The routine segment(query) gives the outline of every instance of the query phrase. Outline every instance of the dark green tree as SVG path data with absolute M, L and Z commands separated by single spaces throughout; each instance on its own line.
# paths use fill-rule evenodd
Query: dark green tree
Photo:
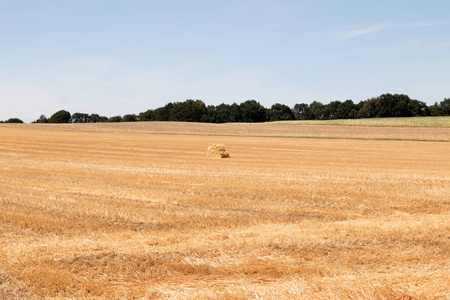
M 429 106 L 430 115 L 433 116 L 439 116 L 441 115 L 441 111 L 440 106 L 436 101 L 433 105 Z
M 379 109 L 380 103 L 379 99 L 377 96 L 376 98 L 372 98 L 367 100 L 360 103 L 360 108 L 357 113 L 357 118 L 371 118 L 376 117 L 376 115 Z
M 309 105 L 305 103 L 301 103 L 299 104 L 295 104 L 293 111 L 294 114 L 296 119 L 301 120 L 311 120 L 312 118 L 312 116 L 310 110 Z
M 445 98 L 444 100 L 440 102 L 439 107 L 440 105 L 440 114 L 443 116 L 450 116 L 450 98 Z
M 389 94 L 384 94 L 378 97 L 377 96 L 378 102 L 378 104 L 376 108 L 375 106 L 374 117 L 380 118 L 378 117 L 382 117 L 384 118 L 394 116 L 395 112 L 396 101 L 395 100 L 393 95 L 388 93 Z M 401 109 L 401 105 L 402 104 L 398 105 L 397 109 Z
M 401 117 L 425 116 L 430 114 L 430 109 L 427 108 L 426 104 L 417 100 L 411 100 L 409 96 L 402 94 L 391 94 L 387 93 L 379 96 L 379 97 L 369 99 L 363 102 L 358 112 L 357 116 L 360 118 L 370 118 L 374 117 L 378 118 Z
M 139 121 L 152 121 L 153 119 L 153 110 L 150 109 L 144 112 L 141 112 L 139 115 Z
M 99 123 L 101 119 L 100 120 L 100 115 L 96 114 L 92 114 L 90 115 L 89 116 L 89 122 L 92 123 Z
M 122 116 L 118 115 L 117 116 L 113 116 L 108 119 L 108 122 L 121 122 L 122 120 Z
M 138 121 L 138 119 L 137 115 L 133 114 L 127 114 L 123 116 L 121 122 L 134 122 Z
M 416 100 L 412 100 L 408 103 L 408 107 L 407 107 L 409 114 L 409 116 L 428 116 L 430 115 L 430 111 L 428 107 L 425 102 L 420 101 Z
M 286 105 L 278 103 L 277 103 L 273 105 L 272 106 L 269 111 L 269 121 L 294 120 L 294 115 L 291 109 Z
M 174 104 L 170 102 L 163 107 L 158 108 L 154 110 L 153 115 L 153 120 L 156 121 L 169 121 L 169 116 L 170 118 L 171 111 L 173 108 Z
M 48 120 L 49 123 L 71 123 L 72 121 L 70 112 L 69 112 L 65 110 L 60 110 L 52 115 Z
M 235 122 L 239 122 L 241 118 L 240 115 L 240 107 L 235 102 L 231 105 L 230 105 L 223 103 L 215 107 L 209 107 L 211 108 L 207 109 L 212 111 L 212 112 L 208 114 L 211 115 L 214 119 L 214 123 L 222 123 Z
M 408 95 L 398 94 L 391 94 L 387 93 L 382 95 L 378 97 L 379 101 L 379 105 L 376 111 L 375 116 L 376 117 L 386 118 L 391 117 L 409 117 L 413 115 L 408 108 L 411 101 Z
M 203 114 L 202 122 L 211 123 L 220 123 L 217 114 L 217 107 L 213 105 L 209 105 L 207 106 L 206 107 L 206 111 L 204 115 Z
M 337 119 L 337 116 L 336 118 L 338 108 L 341 103 L 340 101 L 333 101 L 328 104 L 323 106 L 323 115 L 322 119 L 326 120 L 333 119 Z
M 254 100 L 248 100 L 240 104 L 241 120 L 243 122 L 266 122 L 267 120 L 267 109 L 258 102 Z
M 90 119 L 89 114 L 85 113 L 77 113 L 79 112 L 72 114 L 72 122 L 75 123 L 86 123 L 90 122 Z
M 46 115 L 41 115 L 38 119 L 32 122 L 33 123 L 48 123 L 48 119 L 44 116 Z
M 315 101 L 313 101 L 309 106 L 311 117 L 312 120 L 323 120 L 324 118 L 324 106 L 321 102 Z
M 5 121 L 3 122 L 6 123 L 24 123 L 21 119 L 17 118 L 11 118 Z
M 239 106 L 236 102 L 232 102 L 234 103 L 230 105 L 229 109 L 229 113 L 227 122 L 242 122 L 242 115 L 240 105 Z
M 409 111 L 409 107 L 411 100 L 407 95 L 393 95 L 393 100 L 394 104 L 392 114 L 388 117 L 411 117 L 412 113 Z
M 335 119 L 352 119 L 356 118 L 357 112 L 357 108 L 355 104 L 354 104 L 352 100 L 347 100 L 341 103 L 340 103 L 336 111 Z
M 195 100 L 189 99 L 183 102 L 175 102 L 170 112 L 169 119 L 171 121 L 194 122 L 200 122 L 204 119 L 204 115 L 206 115 L 206 106 L 204 102 L 200 100 Z

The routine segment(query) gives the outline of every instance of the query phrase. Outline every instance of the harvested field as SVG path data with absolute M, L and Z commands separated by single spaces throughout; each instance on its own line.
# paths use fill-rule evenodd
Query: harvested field
M 289 121 L 281 121 L 276 123 L 287 123 L 301 125 L 308 125 L 306 124 L 315 125 L 334 125 L 357 126 L 368 126 L 391 127 L 450 127 L 450 117 L 446 116 L 439 117 L 407 117 L 385 118 L 376 118 L 354 119 L 321 120 L 311 120 Z
M 119 123 L 96 123 L 74 124 L 2 124 L 2 126 L 21 128 L 29 128 L 45 130 L 81 131 L 92 132 L 166 134 L 207 135 L 262 137 L 320 138 L 349 139 L 408 140 L 431 141 L 450 141 L 450 127 L 445 126 L 448 122 L 440 121 L 441 127 L 420 127 L 414 126 L 410 127 L 400 126 L 369 126 L 370 122 L 362 123 L 366 126 L 336 125 L 330 125 L 325 121 L 313 121 L 305 124 L 296 122 L 262 123 L 236 123 L 218 124 L 171 122 L 141 122 Z M 450 120 L 450 117 L 442 117 L 443 120 Z M 396 124 L 392 120 L 385 124 Z
M 94 298 L 117 299 L 130 298 L 169 299 L 448 299 L 450 295 L 450 158 L 449 128 L 393 128 L 338 126 L 244 124 L 188 124 L 143 122 L 134 124 L 42 125 L 0 126 L 0 298 Z M 232 155 L 230 159 L 216 160 L 207 159 L 205 153 L 210 144 L 225 144 Z

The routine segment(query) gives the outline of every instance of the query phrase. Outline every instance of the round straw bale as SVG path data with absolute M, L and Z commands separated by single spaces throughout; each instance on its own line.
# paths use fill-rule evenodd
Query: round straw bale
M 209 146 L 207 152 L 207 158 L 229 158 L 230 156 L 225 147 L 223 144 L 216 144 Z

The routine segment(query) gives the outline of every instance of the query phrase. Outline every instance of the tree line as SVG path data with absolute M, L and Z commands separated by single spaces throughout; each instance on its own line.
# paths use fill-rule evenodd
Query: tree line
M 44 114 L 32 123 L 82 123 L 115 122 L 156 121 L 173 121 L 219 123 L 238 122 L 259 122 L 293 120 L 321 120 L 344 119 L 371 118 L 405 117 L 424 116 L 450 116 L 450 98 L 445 99 L 430 106 L 421 101 L 412 99 L 408 96 L 403 94 L 383 94 L 383 95 L 355 103 L 351 100 L 342 101 L 333 101 L 327 104 L 315 101 L 310 104 L 303 103 L 295 104 L 293 108 L 279 103 L 274 104 L 268 109 L 255 100 L 248 100 L 239 104 L 235 103 L 231 104 L 207 105 L 202 101 L 189 99 L 183 102 L 171 102 L 162 107 L 145 111 L 138 114 L 127 114 L 108 117 L 96 114 L 78 113 L 70 114 L 70 112 L 63 110 L 58 111 L 48 118 Z M 23 122 L 19 119 L 15 118 L 4 121 L 11 123 Z

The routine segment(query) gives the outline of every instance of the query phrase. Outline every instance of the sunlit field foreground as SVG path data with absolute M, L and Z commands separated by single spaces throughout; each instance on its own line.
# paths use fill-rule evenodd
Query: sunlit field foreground
M 121 124 L 131 132 L 113 132 L 102 124 L 89 128 L 73 124 L 57 128 L 31 125 L 20 128 L 0 126 L 0 299 L 69 298 L 127 299 L 131 298 L 168 299 L 449 299 L 450 293 L 450 148 L 448 127 L 432 130 L 422 141 L 392 140 L 392 129 L 386 128 L 379 134 L 387 140 L 339 136 L 327 139 L 259 136 L 234 136 L 219 131 L 203 135 L 159 134 L 151 130 L 152 123 L 134 124 L 148 129 L 131 130 L 132 124 Z M 206 159 L 206 149 L 213 143 L 224 144 L 232 157 L 227 159 Z M 398 139 L 408 138 L 407 127 L 403 129 Z M 184 131 L 199 124 L 183 124 Z

